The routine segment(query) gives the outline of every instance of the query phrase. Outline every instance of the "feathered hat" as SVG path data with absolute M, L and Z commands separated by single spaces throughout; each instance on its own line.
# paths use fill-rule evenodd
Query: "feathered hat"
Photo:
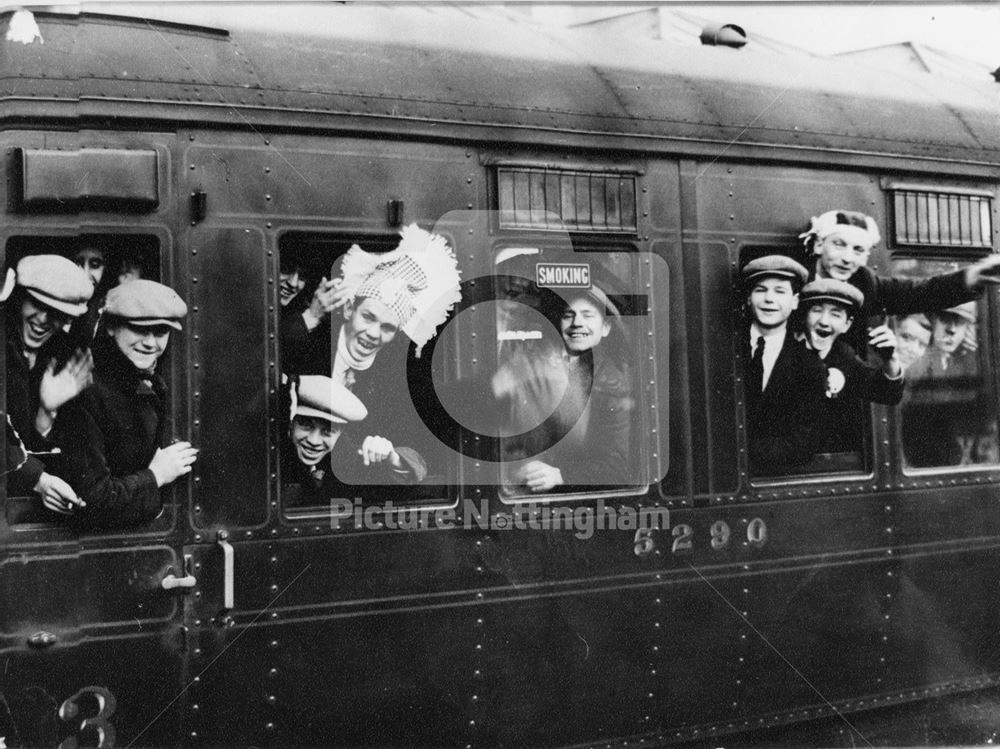
M 401 330 L 415 343 L 418 357 L 423 347 L 436 333 L 437 327 L 444 322 L 453 306 L 460 300 L 460 274 L 454 252 L 443 237 L 423 230 L 415 223 L 401 229 L 401 241 L 397 248 L 387 253 L 377 255 L 365 251 L 354 244 L 344 256 L 341 267 L 342 288 L 350 293 L 351 298 L 373 298 L 383 303 L 397 315 Z

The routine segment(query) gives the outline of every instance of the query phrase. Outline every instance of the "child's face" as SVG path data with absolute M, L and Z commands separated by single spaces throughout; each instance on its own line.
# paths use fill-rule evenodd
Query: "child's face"
M 578 297 L 570 300 L 564 309 L 560 319 L 560 330 L 567 350 L 572 354 L 580 354 L 591 349 L 600 343 L 610 332 L 610 325 L 605 318 L 604 310 L 588 298 L 584 297 Z
M 897 342 L 897 350 L 901 367 L 907 368 L 922 357 L 926 352 L 931 340 L 931 331 L 911 316 L 903 319 L 899 324 L 896 332 Z
M 806 328 L 812 348 L 817 351 L 825 351 L 829 349 L 838 336 L 844 333 L 850 328 L 852 321 L 849 311 L 843 306 L 834 302 L 826 301 L 818 301 L 809 305 L 806 316 Z
M 749 296 L 749 305 L 757 325 L 764 328 L 777 328 L 785 324 L 790 315 L 798 306 L 799 299 L 790 280 L 778 277 L 770 277 L 766 276 L 754 281 Z
M 970 325 L 968 321 L 958 315 L 947 312 L 939 312 L 934 321 L 933 341 L 934 345 L 939 351 L 950 354 L 955 352 L 964 340 L 968 332 Z
M 291 430 L 291 439 L 295 445 L 297 454 L 301 462 L 308 466 L 317 465 L 323 458 L 331 453 L 342 431 L 342 426 L 327 420 L 309 416 L 297 415 L 292 419 Z

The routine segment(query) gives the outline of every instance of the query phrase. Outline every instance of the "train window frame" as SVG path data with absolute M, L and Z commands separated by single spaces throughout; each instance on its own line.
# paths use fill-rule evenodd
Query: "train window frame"
M 62 232 L 46 225 L 33 231 L 20 227 L 0 234 L 3 268 L 14 267 L 20 258 L 34 254 L 59 254 L 64 256 L 73 249 L 89 242 L 100 245 L 121 263 L 137 265 L 145 272 L 143 276 L 158 280 L 170 277 L 167 263 L 169 237 L 157 227 L 142 226 L 100 227 L 78 232 Z M 5 473 L 1 485 L 5 502 L 0 524 L 10 532 L 13 539 L 56 538 L 74 537 L 79 534 L 42 506 L 40 498 L 34 494 L 8 496 L 8 477 Z M 103 537 L 120 536 L 164 537 L 173 532 L 183 515 L 179 506 L 186 496 L 176 482 L 163 489 L 161 509 L 157 516 L 144 524 L 126 528 L 88 529 L 84 533 L 89 536 Z M 166 377 L 170 384 L 171 399 L 170 408 L 174 421 L 187 410 L 187 403 L 176 397 L 179 383 L 183 380 L 182 364 L 184 343 L 167 347 L 164 358 Z M 5 342 L 3 364 L 6 373 L 7 314 L 0 315 L 0 334 Z M 102 289 L 105 294 L 114 284 L 102 278 Z M 7 385 L 5 374 L 3 395 L 6 403 Z M 0 448 L 7 449 L 5 432 Z M 112 271 L 111 263 L 106 263 L 105 273 Z M 16 513 L 27 515 L 23 520 Z
M 282 445 L 289 436 L 285 430 L 291 426 L 286 414 L 289 404 L 282 349 L 281 334 L 280 272 L 284 253 L 292 250 L 315 255 L 311 270 L 322 275 L 307 282 L 300 292 L 310 299 L 321 277 L 330 278 L 338 262 L 354 244 L 374 254 L 383 254 L 395 249 L 399 242 L 399 231 L 374 231 L 370 228 L 352 230 L 339 227 L 331 230 L 290 227 L 277 234 L 271 270 L 275 282 L 273 291 L 275 328 L 279 331 L 274 342 L 278 367 L 278 382 L 272 393 L 270 410 L 272 426 L 270 435 L 274 465 L 274 489 L 280 516 L 285 523 L 297 524 L 329 519 L 331 528 L 343 532 L 355 527 L 353 522 L 339 522 L 339 518 L 348 519 L 348 515 L 338 513 L 339 502 L 351 502 L 351 515 L 362 508 L 366 517 L 403 516 L 458 508 L 461 478 L 450 466 L 446 466 L 443 483 L 426 484 L 427 490 L 439 490 L 435 497 L 419 497 L 398 502 L 391 499 L 382 503 L 365 503 L 363 494 L 357 493 L 353 496 L 331 497 L 323 504 L 291 505 L 288 500 L 289 494 L 285 481 L 287 468 L 282 466 Z M 454 247 L 454 238 L 442 231 L 450 246 Z M 412 342 L 407 341 L 408 357 L 413 348 Z M 358 484 L 359 490 L 368 485 Z
M 869 402 L 862 410 L 865 421 L 860 427 L 862 443 L 859 450 L 837 452 L 815 453 L 810 461 L 802 465 L 790 466 L 784 471 L 769 473 L 755 473 L 749 463 L 749 449 L 741 450 L 745 462 L 742 469 L 752 487 L 766 487 L 787 484 L 843 482 L 865 483 L 873 479 L 877 465 L 876 450 L 878 431 L 877 404 Z M 738 270 L 733 282 L 734 351 L 735 377 L 738 388 L 740 430 L 748 446 L 749 435 L 747 424 L 745 371 L 746 361 L 743 345 L 744 326 L 748 321 L 744 316 L 746 298 L 738 272 L 751 260 L 773 254 L 785 256 L 797 261 L 810 272 L 814 260 L 798 244 L 751 244 L 740 245 L 737 260 Z M 796 311 L 802 315 L 805 309 L 800 305 Z M 789 329 L 788 334 L 792 335 L 796 332 Z
M 907 452 L 907 445 L 915 436 L 906 433 L 907 414 L 903 407 L 920 406 L 910 400 L 919 390 L 927 388 L 934 389 L 935 376 L 928 371 L 907 381 L 907 391 L 895 417 L 893 428 L 894 452 L 902 476 L 912 480 L 935 474 L 960 475 L 974 473 L 996 473 L 1000 468 L 1000 455 L 997 451 L 995 428 L 991 434 L 983 434 L 959 436 L 959 462 L 933 462 L 922 465 L 911 465 L 911 458 Z M 985 397 L 994 428 L 1000 426 L 1000 379 L 996 370 L 996 363 L 1000 357 L 1000 339 L 993 323 L 998 300 L 996 291 L 987 286 L 984 294 L 972 302 L 977 310 L 977 348 L 965 353 L 977 356 L 977 369 L 981 378 L 977 397 Z M 917 266 L 928 266 L 938 272 L 912 276 L 905 274 L 901 277 L 928 278 L 943 272 L 962 270 L 990 253 L 967 248 L 938 248 L 936 253 L 918 252 L 908 247 L 892 251 L 890 259 L 896 272 L 897 265 L 909 262 Z M 963 462 L 973 451 L 972 445 L 976 445 L 975 454 L 981 456 L 984 449 L 995 455 L 995 459 L 978 462 Z M 938 403 L 933 398 L 923 405 L 932 407 Z M 983 436 L 988 441 L 985 448 L 978 443 Z M 928 313 L 928 320 L 933 325 L 933 313 Z M 909 316 L 896 316 L 895 323 Z M 924 356 L 928 356 L 932 353 L 929 347 Z M 989 443 L 991 436 L 993 443 L 991 451 Z
M 661 423 L 668 418 L 668 398 L 663 403 L 659 397 L 658 377 L 653 375 L 658 369 L 665 379 L 669 370 L 669 337 L 653 335 L 656 324 L 654 308 L 661 304 L 665 314 L 669 308 L 665 300 L 657 300 L 652 292 L 654 284 L 647 284 L 650 293 L 646 296 L 641 314 L 649 317 L 648 334 L 642 343 L 653 347 L 646 358 L 633 355 L 633 360 L 649 366 L 637 369 L 631 376 L 639 404 L 634 409 L 642 418 L 632 426 L 632 435 L 637 442 L 640 456 L 638 470 L 648 474 L 643 482 L 589 490 L 550 491 L 537 493 L 507 491 L 504 461 L 497 455 L 495 476 L 498 498 L 503 505 L 516 506 L 582 502 L 604 499 L 642 496 L 652 486 L 660 484 L 669 471 L 669 430 L 660 428 Z M 530 251 L 537 251 L 537 261 L 543 264 L 546 250 L 571 265 L 584 264 L 589 258 L 600 258 L 601 253 L 636 257 L 636 267 L 640 265 L 638 258 L 641 254 L 634 240 L 624 236 L 597 236 L 585 232 L 569 234 L 571 247 L 567 247 L 566 232 L 557 237 L 540 232 L 516 236 L 514 231 L 495 236 L 491 251 L 491 267 L 494 279 L 494 298 L 500 299 L 504 291 L 499 285 L 499 280 L 507 275 L 496 271 L 499 263 Z M 496 372 L 500 365 L 499 351 L 495 348 L 490 364 Z M 493 315 L 492 339 L 499 340 L 499 327 Z

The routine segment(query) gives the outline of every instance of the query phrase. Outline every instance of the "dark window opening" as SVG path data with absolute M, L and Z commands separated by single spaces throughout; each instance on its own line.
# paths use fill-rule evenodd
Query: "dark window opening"
M 872 464 L 872 422 L 870 402 L 859 396 L 851 374 L 861 372 L 859 361 L 871 365 L 863 351 L 860 356 L 846 340 L 835 341 L 824 358 L 811 346 L 809 332 L 812 306 L 803 301 L 790 302 L 781 352 L 770 366 L 768 381 L 757 398 L 747 390 L 754 378 L 748 376 L 752 361 L 750 343 L 753 312 L 750 300 L 753 289 L 743 284 L 739 274 L 735 280 L 734 313 L 736 335 L 737 369 L 742 379 L 746 405 L 748 449 L 751 475 L 756 479 L 869 472 Z M 809 273 L 814 262 L 801 247 L 777 246 L 748 246 L 741 249 L 739 271 L 752 261 L 771 255 L 781 255 L 797 262 Z M 797 371 L 813 364 L 813 356 L 821 361 L 826 384 L 824 393 L 812 395 L 809 404 L 802 403 L 795 385 L 805 374 Z M 796 282 L 788 288 L 798 297 L 802 286 Z M 852 319 L 851 326 L 865 322 Z
M 279 243 L 279 356 L 281 379 L 277 433 L 280 491 L 286 510 L 330 510 L 333 503 L 360 501 L 367 505 L 441 505 L 450 495 L 446 435 L 439 439 L 434 424 L 428 424 L 415 409 L 412 401 L 431 391 L 433 384 L 413 376 L 411 359 L 417 354 L 400 325 L 400 315 L 406 315 L 403 299 L 416 288 L 397 278 L 382 279 L 375 267 L 380 258 L 400 244 L 400 235 L 346 236 L 297 233 L 284 236 Z M 388 283 L 377 288 L 399 293 L 391 299 L 361 283 L 355 295 L 333 300 L 338 279 L 360 267 L 344 263 L 345 255 L 355 244 L 365 255 L 367 277 Z
M 34 255 L 60 255 L 78 264 L 93 285 L 93 291 L 84 311 L 69 313 L 57 311 L 57 323 L 48 322 L 53 308 L 18 284 L 4 304 L 3 326 L 6 349 L 6 411 L 9 417 L 7 433 L 6 518 L 9 525 L 63 524 L 67 518 L 46 508 L 40 496 L 29 483 L 38 469 L 65 480 L 78 492 L 84 492 L 66 450 L 59 447 L 72 437 L 62 429 L 60 417 L 73 412 L 78 401 L 71 401 L 58 410 L 50 432 L 43 435 L 35 430 L 39 386 L 46 361 L 54 361 L 54 372 L 59 373 L 77 350 L 93 349 L 108 336 L 99 326 L 105 297 L 112 288 L 138 278 L 158 281 L 160 277 L 160 256 L 158 239 L 149 235 L 87 234 L 74 236 L 15 236 L 8 241 L 5 252 L 6 260 L 4 271 L 15 269 L 23 258 Z M 155 366 L 158 375 L 169 381 L 171 347 L 170 343 Z M 110 454 L 106 457 L 112 468 L 121 455 Z M 46 311 L 46 319 L 31 317 L 29 312 Z M 81 435 L 80 442 L 90 439 Z M 170 500 L 161 493 L 165 503 Z

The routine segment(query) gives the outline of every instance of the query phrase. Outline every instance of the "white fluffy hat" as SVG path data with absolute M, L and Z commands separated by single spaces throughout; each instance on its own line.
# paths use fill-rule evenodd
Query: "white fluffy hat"
M 385 304 L 397 315 L 401 330 L 416 344 L 418 357 L 422 348 L 436 333 L 437 327 L 446 320 L 449 312 L 460 299 L 460 274 L 454 252 L 443 237 L 426 231 L 414 223 L 401 229 L 401 242 L 393 251 L 379 255 L 369 253 L 354 244 L 345 255 L 341 267 L 343 285 L 354 298 L 373 298 Z

